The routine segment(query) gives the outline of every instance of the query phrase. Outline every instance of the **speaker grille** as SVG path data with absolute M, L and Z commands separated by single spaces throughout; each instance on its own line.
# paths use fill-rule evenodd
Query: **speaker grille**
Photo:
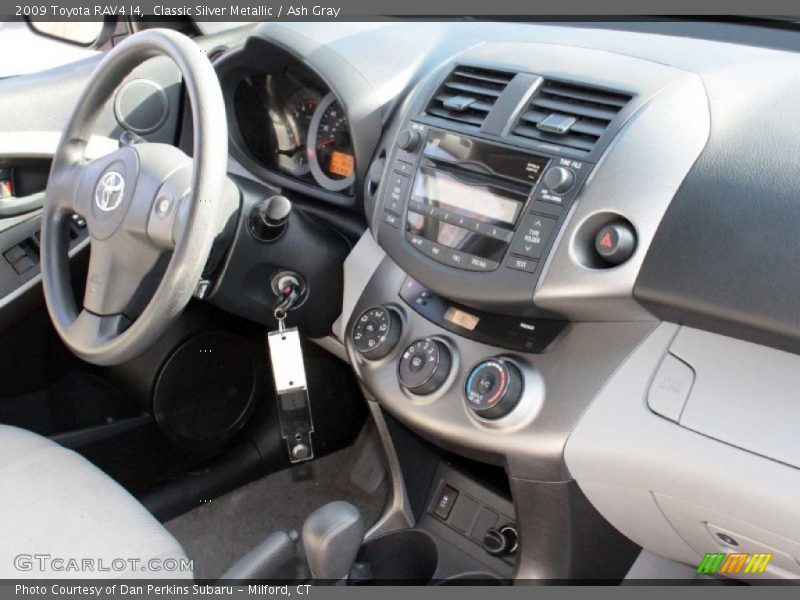
M 186 341 L 167 359 L 157 379 L 153 398 L 155 418 L 164 433 L 176 444 L 193 449 L 214 447 L 220 445 L 243 427 L 254 406 L 258 378 L 255 351 L 245 339 L 228 332 L 218 331 L 199 334 Z

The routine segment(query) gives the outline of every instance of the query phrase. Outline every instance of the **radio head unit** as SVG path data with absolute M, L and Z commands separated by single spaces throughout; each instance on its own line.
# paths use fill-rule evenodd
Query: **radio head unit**
M 495 270 L 506 253 L 533 185 L 537 182 L 549 159 L 516 151 L 447 132 L 430 129 L 412 185 L 406 220 L 407 238 L 411 244 L 435 259 L 442 259 L 456 268 L 480 271 Z
M 486 299 L 489 305 L 506 308 L 518 304 L 524 295 L 530 304 L 540 267 L 570 203 L 588 173 L 590 165 L 580 161 L 530 152 L 519 148 L 411 122 L 408 130 L 398 136 L 399 143 L 390 156 L 392 167 L 390 178 L 382 193 L 382 219 L 378 228 L 378 241 L 395 261 L 415 278 L 440 294 L 469 303 Z M 482 273 L 482 282 L 500 285 L 498 293 L 480 289 L 481 284 L 472 278 Z

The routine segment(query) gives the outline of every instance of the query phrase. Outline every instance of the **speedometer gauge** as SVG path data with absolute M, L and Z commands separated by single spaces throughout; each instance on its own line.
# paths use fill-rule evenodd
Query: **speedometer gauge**
M 348 119 L 333 93 L 329 93 L 319 103 L 311 120 L 307 145 L 308 164 L 315 179 L 320 186 L 331 191 L 341 191 L 352 185 L 355 179 L 354 156 Z
M 275 129 L 278 144 L 274 151 L 277 156 L 277 164 L 280 169 L 297 176 L 307 174 L 309 170 L 306 158 L 306 142 L 311 120 L 320 100 L 319 94 L 312 90 L 304 88 L 299 90 L 290 96 L 277 120 Z

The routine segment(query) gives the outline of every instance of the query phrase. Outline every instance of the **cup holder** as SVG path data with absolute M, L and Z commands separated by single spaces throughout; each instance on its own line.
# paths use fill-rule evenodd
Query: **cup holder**
M 435 543 L 429 535 L 419 530 L 404 530 L 389 533 L 369 542 L 362 547 L 355 561 L 369 564 L 372 579 L 358 584 L 379 584 L 383 582 L 394 583 L 405 582 L 417 585 L 424 585 L 432 580 L 438 565 L 438 551 Z

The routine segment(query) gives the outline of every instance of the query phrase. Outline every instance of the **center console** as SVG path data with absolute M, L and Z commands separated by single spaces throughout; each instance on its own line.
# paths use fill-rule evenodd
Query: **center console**
M 443 451 L 502 468 L 508 476 L 520 546 L 515 559 L 515 577 L 587 577 L 628 568 L 623 559 L 611 571 L 574 553 L 574 549 L 598 539 L 608 547 L 619 544 L 621 557 L 630 556 L 628 544 L 595 512 L 577 487 L 564 461 L 564 448 L 577 423 L 609 379 L 658 324 L 633 298 L 633 287 L 652 238 L 672 198 L 707 140 L 709 119 L 704 89 L 696 75 L 627 56 L 574 47 L 508 42 L 476 46 L 416 86 L 394 116 L 371 172 L 381 174 L 379 185 L 367 190 L 372 225 L 348 261 L 357 272 L 344 280 L 357 281 L 343 330 L 348 358 L 375 413 L 383 411 Z M 451 520 L 432 513 L 437 525 Z

